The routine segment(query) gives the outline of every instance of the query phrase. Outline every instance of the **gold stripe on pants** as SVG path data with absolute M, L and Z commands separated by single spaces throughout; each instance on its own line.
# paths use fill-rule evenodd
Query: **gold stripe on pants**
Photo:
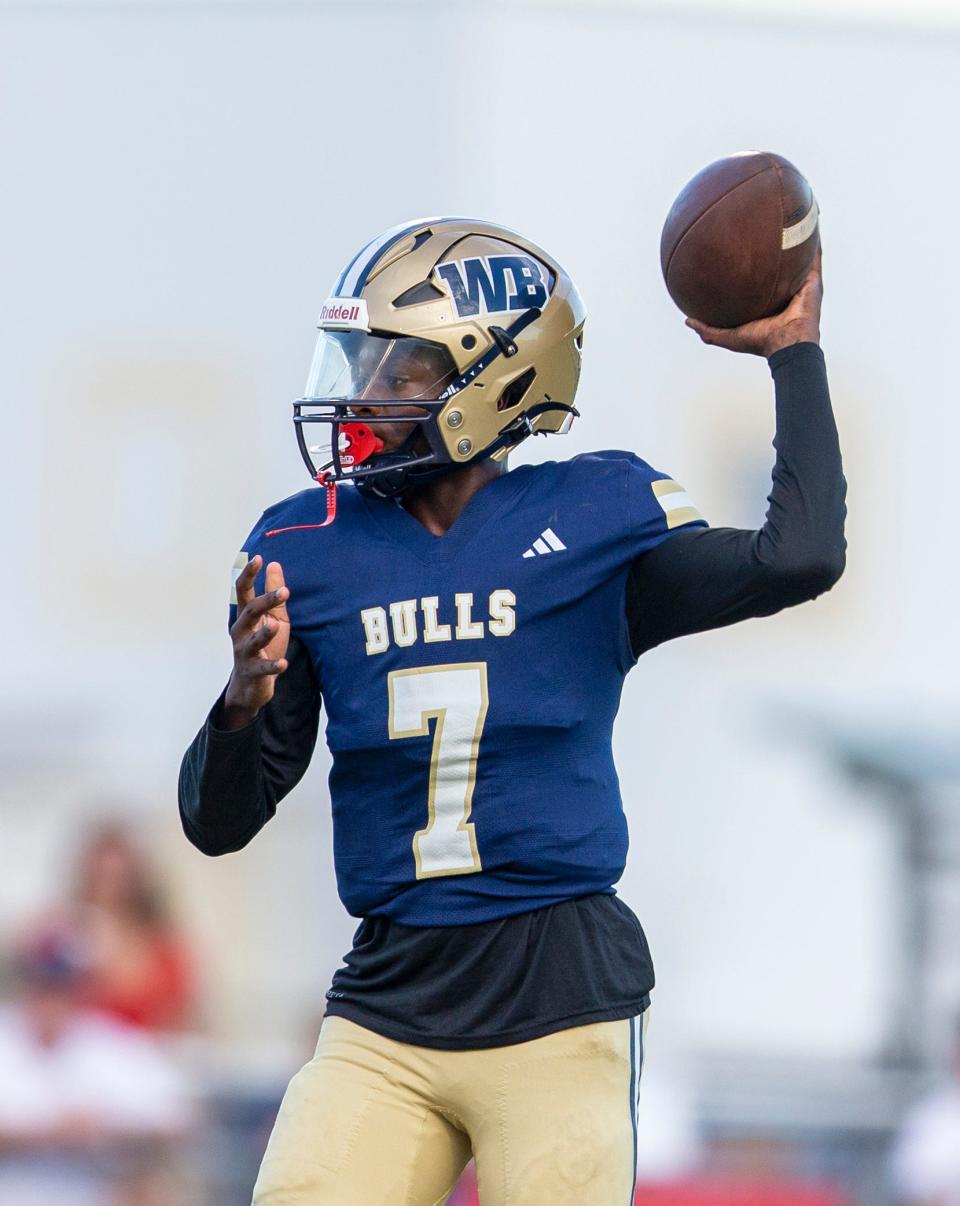
M 635 1158 L 634 1105 L 641 1060 L 640 1025 L 633 1019 L 574 1027 L 523 1043 L 483 1050 L 441 1051 L 393 1041 L 337 1016 L 323 1021 L 315 1056 L 292 1079 L 283 1099 L 254 1190 L 253 1206 L 441 1206 L 471 1155 L 475 1155 L 482 1206 L 628 1206 L 632 1202 Z

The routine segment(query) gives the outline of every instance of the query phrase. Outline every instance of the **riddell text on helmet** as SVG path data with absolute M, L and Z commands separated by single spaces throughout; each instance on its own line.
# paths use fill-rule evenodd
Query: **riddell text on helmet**
M 331 297 L 326 300 L 321 308 L 317 323 L 318 327 L 332 326 L 344 328 L 368 329 L 368 319 L 367 304 L 364 299 Z

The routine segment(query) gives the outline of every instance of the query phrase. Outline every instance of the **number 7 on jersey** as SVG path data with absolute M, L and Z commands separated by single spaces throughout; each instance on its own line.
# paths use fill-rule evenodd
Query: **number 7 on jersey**
M 418 878 L 473 873 L 482 870 L 473 824 L 469 820 L 476 777 L 478 749 L 488 707 L 487 663 L 477 662 L 415 668 L 388 673 L 388 732 L 391 739 L 429 736 L 429 719 L 435 719 L 427 796 L 428 817 L 426 826 L 415 833 L 412 844 Z

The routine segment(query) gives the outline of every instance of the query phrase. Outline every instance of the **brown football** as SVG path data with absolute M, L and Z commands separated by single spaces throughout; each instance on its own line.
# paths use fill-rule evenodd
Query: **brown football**
M 819 210 L 807 180 L 792 164 L 778 154 L 750 151 L 732 155 L 704 167 L 681 191 L 668 214 L 661 237 L 661 265 L 668 292 L 679 308 L 688 316 L 717 327 L 732 327 L 779 312 L 798 290 L 815 257 L 819 242 Z

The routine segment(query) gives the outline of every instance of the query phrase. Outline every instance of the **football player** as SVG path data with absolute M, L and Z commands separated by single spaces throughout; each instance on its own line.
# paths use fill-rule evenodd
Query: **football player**
M 836 583 L 844 565 L 844 481 L 819 340 L 820 261 L 783 313 L 730 331 L 690 323 L 706 342 L 768 358 L 776 390 L 776 459 L 767 520 L 759 530 L 709 529 L 682 487 L 629 451 L 607 451 L 507 470 L 507 454 L 531 434 L 564 432 L 573 418 L 586 311 L 570 277 L 548 253 L 514 232 L 485 222 L 442 218 L 389 229 L 352 257 L 320 313 L 318 342 L 304 397 L 294 406 L 297 437 L 311 475 L 320 483 L 268 509 L 242 546 L 231 619 L 234 666 L 228 683 L 183 759 L 180 812 L 190 842 L 211 856 L 241 849 L 273 815 L 310 761 L 325 706 L 338 893 L 360 927 L 331 988 L 314 1058 L 290 1081 L 253 1192 L 257 1206 L 430 1206 L 443 1202 L 472 1153 L 484 1206 L 629 1206 L 635 1181 L 636 1104 L 653 970 L 641 924 L 614 891 L 625 864 L 628 835 L 610 743 L 623 680 L 642 653 L 664 641 L 810 600 Z

